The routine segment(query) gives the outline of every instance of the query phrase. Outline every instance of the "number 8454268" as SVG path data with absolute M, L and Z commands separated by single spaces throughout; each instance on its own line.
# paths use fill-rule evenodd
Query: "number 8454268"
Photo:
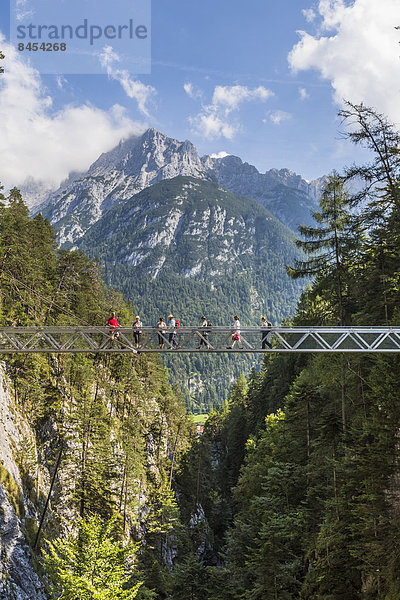
M 32 51 L 34 52 L 39 51 L 43 51 L 47 52 L 52 51 L 66 51 L 67 48 L 66 43 L 58 43 L 44 42 L 39 44 L 35 42 L 33 43 L 30 42 L 25 44 L 20 42 L 18 45 L 18 51 Z

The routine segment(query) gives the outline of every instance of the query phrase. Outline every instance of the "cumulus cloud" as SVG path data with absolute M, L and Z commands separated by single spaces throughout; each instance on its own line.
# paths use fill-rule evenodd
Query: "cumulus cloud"
M 289 64 L 294 72 L 315 69 L 320 72 L 321 76 L 331 82 L 334 92 L 335 101 L 340 105 L 344 99 L 357 103 L 363 102 L 386 114 L 392 121 L 400 122 L 399 82 L 399 32 L 395 30 L 395 26 L 400 24 L 400 0 L 355 0 L 350 3 L 339 0 L 320 0 L 318 6 L 319 28 L 318 33 L 299 32 L 301 38 L 288 55 Z
M 220 106 L 224 108 L 227 113 L 237 109 L 242 102 L 256 100 L 264 101 L 274 95 L 273 92 L 262 86 L 252 89 L 239 85 L 233 86 L 216 86 L 213 94 L 212 103 L 215 106 Z
M 52 99 L 48 94 L 37 71 L 24 62 L 20 54 L 0 36 L 1 47 L 6 57 L 4 61 L 5 73 L 0 76 L 0 120 L 1 124 L 0 147 L 0 180 L 7 187 L 22 184 L 28 178 L 47 182 L 55 186 L 68 176 L 71 171 L 86 170 L 99 155 L 115 146 L 121 139 L 144 130 L 144 126 L 128 118 L 123 107 L 115 105 L 107 112 L 89 104 L 68 105 L 59 110 L 54 110 Z
M 231 140 L 242 127 L 236 116 L 230 114 L 239 110 L 241 104 L 251 101 L 265 101 L 269 98 L 274 95 L 273 92 L 262 86 L 252 89 L 245 86 L 236 85 L 234 86 L 216 86 L 214 90 L 211 103 L 203 106 L 201 111 L 195 116 L 188 119 L 191 124 L 194 131 L 205 138 L 212 139 L 223 137 Z
M 291 114 L 285 111 L 281 110 L 276 110 L 269 113 L 269 119 L 273 124 L 278 125 L 282 122 L 288 120 L 292 118 Z M 263 122 L 266 123 L 268 119 L 264 119 Z
M 306 9 L 302 10 L 302 13 L 306 20 L 311 23 L 315 19 L 316 15 L 314 10 L 311 7 L 310 9 Z
M 145 85 L 141 81 L 133 79 L 129 73 L 129 72 L 124 69 L 118 69 L 116 65 L 120 62 L 120 57 L 113 49 L 111 46 L 106 46 L 103 50 L 99 57 L 101 65 L 106 71 L 109 77 L 119 82 L 123 88 L 128 97 L 137 101 L 138 107 L 143 114 L 148 117 L 150 116 L 146 105 L 156 92 L 155 88 L 149 85 Z
M 239 125 L 228 122 L 226 118 L 219 116 L 214 110 L 210 111 L 206 109 L 194 117 L 190 117 L 189 121 L 193 128 L 194 132 L 208 139 L 217 139 L 221 137 L 231 140 L 239 130 Z

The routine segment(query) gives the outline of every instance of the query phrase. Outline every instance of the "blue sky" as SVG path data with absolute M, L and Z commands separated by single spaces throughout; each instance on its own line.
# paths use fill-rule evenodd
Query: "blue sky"
M 29 67 L 27 53 L 17 53 L 9 44 L 7 0 L 3 0 L 0 9 L 0 46 L 6 54 L 4 75 L 0 75 L 0 120 L 7 125 L 0 140 L 0 180 L 8 185 L 21 184 L 26 177 L 51 181 L 55 186 L 71 170 L 85 170 L 100 153 L 109 149 L 121 139 L 148 126 L 155 126 L 172 137 L 191 140 L 202 154 L 225 152 L 237 155 L 262 171 L 272 168 L 288 168 L 311 180 L 365 156 L 340 138 L 337 113 L 344 98 L 372 105 L 396 122 L 400 122 L 399 32 L 393 28 L 400 23 L 400 2 L 396 0 L 290 0 L 249 0 L 245 3 L 234 0 L 204 0 L 200 3 L 177 0 L 153 0 L 151 23 L 152 61 L 150 75 L 130 73 L 118 58 L 119 49 L 110 44 L 99 58 L 105 75 L 41 75 Z M 18 0 L 23 7 L 43 0 Z

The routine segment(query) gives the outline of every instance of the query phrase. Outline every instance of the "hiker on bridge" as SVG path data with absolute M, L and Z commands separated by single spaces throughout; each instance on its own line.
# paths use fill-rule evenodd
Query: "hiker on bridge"
M 116 319 L 116 314 L 115 312 L 111 312 L 111 317 L 108 319 L 107 324 L 109 326 L 110 330 L 110 347 L 112 347 L 114 339 L 116 339 L 119 337 L 119 333 L 117 329 L 121 326 L 120 325 L 117 318 Z
M 240 332 L 240 321 L 239 316 L 235 315 L 234 318 L 234 330 L 231 335 L 232 343 L 230 347 L 227 348 L 232 350 L 234 346 L 237 342 L 238 344 L 239 349 L 242 349 L 241 345 Z
M 270 333 L 270 329 L 273 325 L 269 322 L 268 322 L 265 316 L 261 316 L 261 334 L 262 348 L 264 351 L 268 345 L 268 348 L 272 349 L 272 344 L 268 341 L 268 337 Z
M 165 332 L 167 328 L 167 326 L 163 318 L 164 317 L 160 317 L 159 321 L 156 326 L 156 327 L 159 331 L 158 336 L 158 341 L 160 349 L 164 349 L 165 339 Z
M 201 332 L 199 332 L 201 336 L 200 339 L 200 344 L 197 349 L 201 349 L 204 346 L 206 346 L 208 350 L 210 348 L 208 336 L 208 332 L 212 326 L 212 323 L 205 318 L 204 314 L 201 318 L 202 324 L 201 322 L 200 328 L 208 328 L 207 331 Z
M 136 344 L 136 348 L 139 348 L 140 338 L 142 334 L 142 330 L 143 324 L 139 316 L 136 316 L 135 321 L 132 326 L 133 327 L 135 343 Z
M 169 342 L 169 349 L 172 349 L 178 347 L 178 343 L 176 339 L 176 331 L 178 328 L 176 319 L 174 318 L 172 314 L 171 313 L 168 317 L 168 327 L 170 330 L 168 342 Z

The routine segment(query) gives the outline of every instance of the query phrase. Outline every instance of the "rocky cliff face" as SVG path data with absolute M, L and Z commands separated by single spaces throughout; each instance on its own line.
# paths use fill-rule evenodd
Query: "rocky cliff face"
M 14 404 L 9 385 L 2 369 L 0 369 L 0 455 L 1 462 L 0 509 L 0 600 L 46 600 L 44 587 L 35 571 L 32 560 L 31 552 L 25 536 L 29 522 L 37 518 L 35 507 L 25 494 L 20 469 L 17 463 L 16 455 L 20 449 L 34 443 L 33 433 L 25 419 L 17 410 Z

